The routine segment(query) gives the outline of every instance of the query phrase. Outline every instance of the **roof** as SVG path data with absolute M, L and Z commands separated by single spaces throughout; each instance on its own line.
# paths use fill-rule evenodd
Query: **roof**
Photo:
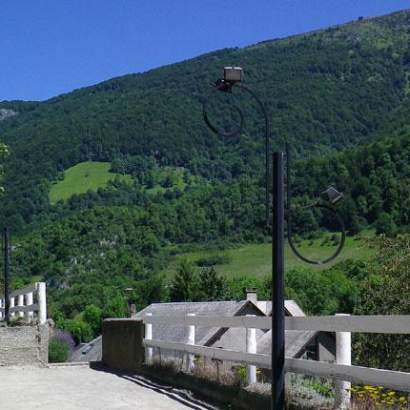
M 163 303 L 156 303 L 152 304 L 138 313 L 135 318 L 142 318 L 148 313 L 152 313 L 153 316 L 163 316 L 184 317 L 190 313 L 203 316 L 235 316 L 239 315 L 247 309 L 252 309 L 254 313 L 263 316 L 263 313 L 252 302 L 246 301 L 226 301 L 204 302 L 185 302 Z M 170 326 L 166 324 L 155 324 L 152 326 L 153 332 L 153 339 L 160 340 L 164 340 L 176 342 L 185 342 L 187 338 L 187 326 Z M 205 327 L 197 326 L 195 330 L 196 338 L 196 344 L 205 345 L 213 338 L 218 331 L 223 330 L 218 327 Z
M 317 332 L 315 331 L 285 331 L 285 357 L 298 358 L 303 352 L 305 346 L 309 344 L 314 337 L 316 336 Z M 272 331 L 270 330 L 262 336 L 257 342 L 257 353 L 262 354 L 271 355 L 271 351 Z
M 285 357 L 298 357 L 303 351 L 306 345 L 308 345 L 318 332 L 316 331 L 289 331 L 285 330 Z M 263 335 L 261 339 L 258 340 L 257 345 L 257 353 L 271 355 L 271 347 L 272 333 L 270 329 L 268 332 Z M 294 300 L 285 300 L 285 311 L 288 316 L 297 317 L 302 317 L 306 316 L 304 312 Z M 258 301 L 257 304 L 259 308 L 267 315 L 272 315 L 272 301 Z
M 87 362 L 102 361 L 102 336 L 99 336 L 90 342 L 82 345 L 77 348 L 71 355 L 69 361 L 72 362 Z
M 217 302 L 181 302 L 152 304 L 137 314 L 137 317 L 143 317 L 147 313 L 151 313 L 155 316 L 173 316 L 177 315 L 183 317 L 190 313 L 194 313 L 199 316 L 201 315 L 216 316 L 239 316 L 246 306 L 253 306 L 264 315 L 270 315 L 272 308 L 272 301 L 257 301 L 256 306 L 251 301 L 219 301 Z M 212 328 L 196 327 L 196 344 L 203 345 L 208 345 L 213 347 L 228 348 L 232 350 L 244 351 L 246 342 L 246 330 L 240 328 L 222 329 L 215 327 Z M 317 333 L 316 331 L 285 331 L 285 353 L 286 357 L 297 357 L 311 341 Z M 170 326 L 166 324 L 153 324 L 153 339 L 174 341 L 179 342 L 185 342 L 187 337 L 187 327 L 181 326 Z M 257 352 L 263 354 L 271 355 L 271 331 L 265 332 L 257 329 Z M 286 314 L 290 316 L 305 316 L 304 312 L 294 300 L 285 300 L 285 306 Z
M 306 316 L 302 309 L 299 306 L 294 300 L 285 300 L 285 310 L 287 315 L 290 316 L 295 317 L 302 316 Z M 257 301 L 257 305 L 260 310 L 266 315 L 271 315 L 272 311 L 272 302 L 270 301 Z

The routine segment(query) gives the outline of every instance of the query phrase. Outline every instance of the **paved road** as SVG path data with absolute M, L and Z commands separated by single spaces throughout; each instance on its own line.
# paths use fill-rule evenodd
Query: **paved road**
M 39 368 L 0 368 L 0 409 L 15 410 L 29 410 L 33 409 L 52 410 L 126 410 L 130 409 L 147 410 L 167 410 L 204 409 L 209 408 L 187 401 L 184 397 L 164 389 L 159 389 L 148 382 L 136 377 L 126 376 L 91 369 L 87 366 Z

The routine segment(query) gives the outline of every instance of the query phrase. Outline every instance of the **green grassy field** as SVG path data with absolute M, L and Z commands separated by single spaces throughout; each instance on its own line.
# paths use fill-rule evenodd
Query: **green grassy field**
M 201 258 L 209 257 L 215 255 L 227 255 L 229 260 L 228 264 L 215 265 L 217 272 L 229 277 L 239 277 L 246 274 L 247 275 L 262 277 L 270 274 L 272 269 L 271 260 L 271 244 L 248 244 L 238 247 L 225 250 L 211 250 L 197 251 L 176 255 L 165 272 L 169 276 L 173 276 L 179 261 L 184 257 L 193 262 Z M 365 260 L 369 259 L 373 255 L 374 249 L 370 248 L 365 239 L 348 237 L 343 251 L 335 261 L 329 264 L 319 266 L 315 265 L 309 265 L 298 259 L 292 252 L 287 244 L 285 252 L 286 270 L 301 267 L 309 267 L 320 270 L 346 259 Z M 322 245 L 323 239 L 320 239 L 313 242 L 313 244 L 308 241 L 304 241 L 297 247 L 302 251 L 304 256 L 314 259 L 327 258 L 335 249 L 329 245 Z
M 117 175 L 122 180 L 131 182 L 132 181 L 131 177 L 109 172 L 111 164 L 107 162 L 94 162 L 89 161 L 80 163 L 68 169 L 64 173 L 64 180 L 59 181 L 51 187 L 49 194 L 50 203 L 53 204 L 60 200 L 68 200 L 72 195 L 86 193 L 88 190 L 95 191 L 99 188 L 107 186 L 108 182 L 115 179 Z

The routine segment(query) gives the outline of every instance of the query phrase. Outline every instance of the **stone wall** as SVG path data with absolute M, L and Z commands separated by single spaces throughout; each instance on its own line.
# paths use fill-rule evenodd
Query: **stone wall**
M 46 366 L 48 363 L 48 325 L 25 325 L 27 326 L 4 327 L 0 327 L 0 366 Z

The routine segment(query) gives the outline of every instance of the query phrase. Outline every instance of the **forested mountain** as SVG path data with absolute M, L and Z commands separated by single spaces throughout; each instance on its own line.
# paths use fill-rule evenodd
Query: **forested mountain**
M 333 184 L 343 191 L 345 195 L 341 210 L 351 235 L 370 225 L 374 226 L 377 233 L 384 233 L 392 235 L 409 231 L 410 219 L 410 135 L 407 134 L 390 139 L 383 139 L 373 143 L 329 155 L 323 158 L 317 158 L 306 161 L 300 161 L 295 164 L 294 174 L 296 177 L 292 186 L 292 194 L 302 203 L 309 202 L 309 198 L 317 197 L 329 183 Z
M 241 49 L 226 49 L 144 73 L 120 77 L 39 103 L 3 102 L 0 106 L 19 113 L 0 122 L 0 135 L 10 147 L 11 154 L 6 165 L 6 195 L 3 199 L 1 209 L 2 220 L 20 230 L 38 213 L 49 209 L 47 194 L 51 182 L 60 172 L 77 163 L 87 160 L 111 161 L 121 154 L 152 156 L 162 165 L 180 165 L 208 178 L 224 179 L 249 174 L 250 170 L 258 170 L 263 148 L 260 116 L 256 106 L 246 103 L 248 123 L 242 139 L 225 141 L 209 132 L 202 122 L 200 96 L 210 95 L 209 83 L 218 78 L 224 65 L 241 65 L 245 68 L 247 82 L 267 103 L 273 125 L 274 147 L 280 147 L 286 139 L 291 141 L 293 150 L 301 157 L 309 153 L 325 153 L 332 149 L 341 149 L 398 131 L 394 124 L 405 130 L 408 123 L 407 109 L 408 75 L 410 67 L 410 12 L 401 12 L 386 17 L 360 21 L 310 34 L 265 42 Z M 221 100 L 213 96 L 216 105 L 213 113 L 226 113 Z
M 246 82 L 266 103 L 272 123 L 273 148 L 282 148 L 289 141 L 293 158 L 291 187 L 294 206 L 309 203 L 331 183 L 346 193 L 341 209 L 349 235 L 371 226 L 390 235 L 409 230 L 410 224 L 410 15 L 409 11 L 374 19 L 366 19 L 325 30 L 279 40 L 271 40 L 241 49 L 225 49 L 144 73 L 120 77 L 41 102 L 0 102 L 0 138 L 8 145 L 10 153 L 5 163 L 4 192 L 0 204 L 0 221 L 16 234 L 13 268 L 14 286 L 43 277 L 49 285 L 51 312 L 62 327 L 73 329 L 78 323 L 66 322 L 74 319 L 83 322 L 87 304 L 99 309 L 99 316 L 124 315 L 124 287 L 134 287 L 134 299 L 140 307 L 155 300 L 167 300 L 169 287 L 159 273 L 168 262 L 172 253 L 196 244 L 222 246 L 230 243 L 267 241 L 269 233 L 264 222 L 264 146 L 262 118 L 257 106 L 238 94 L 236 99 L 244 106 L 246 125 L 240 137 L 229 139 L 214 135 L 206 128 L 202 116 L 201 98 L 210 98 L 210 116 L 220 125 L 226 127 L 238 118 L 227 107 L 233 96 L 217 92 L 208 85 L 220 76 L 224 65 L 244 66 Z M 118 174 L 128 174 L 126 178 L 107 178 L 107 184 L 96 190 L 70 196 L 67 200 L 50 202 L 49 194 L 52 184 L 64 178 L 64 171 L 84 161 L 111 162 L 111 170 Z M 359 265 L 336 269 L 335 284 L 341 288 L 335 308 L 351 310 L 355 299 L 349 293 L 365 275 Z M 321 224 L 332 227 L 325 215 L 305 211 L 294 213 L 294 232 L 303 238 L 316 232 Z M 305 282 L 305 274 L 293 273 L 294 284 Z M 297 299 L 296 284 L 289 294 Z M 329 284 L 325 298 L 334 291 Z M 182 182 L 172 181 L 175 173 Z M 227 297 L 238 294 L 226 292 Z

